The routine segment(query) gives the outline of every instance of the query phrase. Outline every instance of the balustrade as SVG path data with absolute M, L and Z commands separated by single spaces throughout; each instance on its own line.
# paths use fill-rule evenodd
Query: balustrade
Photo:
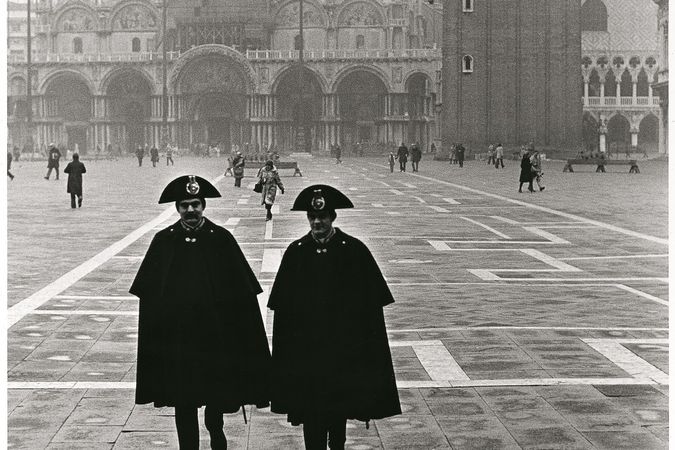
M 652 97 L 643 96 L 639 97 L 588 97 L 584 103 L 584 106 L 589 107 L 615 107 L 619 106 L 624 107 L 630 107 L 641 106 L 646 107 L 659 106 L 659 96 Z

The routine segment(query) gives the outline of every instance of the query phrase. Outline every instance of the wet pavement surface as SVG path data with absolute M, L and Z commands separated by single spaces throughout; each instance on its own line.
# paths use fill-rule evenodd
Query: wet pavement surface
M 45 162 L 13 162 L 14 181 L 8 181 L 8 447 L 14 449 L 131 449 L 178 448 L 172 409 L 133 404 L 138 300 L 127 291 L 154 233 L 177 219 L 173 205 L 157 205 L 160 190 L 174 177 L 192 172 L 215 181 L 224 198 L 208 200 L 205 216 L 231 230 L 264 288 L 270 288 L 284 247 L 309 230 L 303 213 L 288 211 L 297 193 L 311 183 L 334 184 L 354 201 L 355 209 L 338 211 L 336 226 L 364 241 L 377 259 L 397 301 L 384 310 L 404 414 L 371 423 L 370 429 L 353 420 L 347 427 L 348 449 L 594 448 L 668 449 L 668 290 L 667 161 L 639 161 L 641 174 L 628 174 L 622 165 L 597 175 L 593 170 L 562 173 L 563 161 L 544 161 L 546 191 L 518 194 L 518 161 L 507 161 L 506 169 L 498 170 L 479 161 L 468 161 L 463 168 L 423 156 L 419 173 L 390 173 L 385 158 L 347 158 L 341 166 L 326 158 L 296 158 L 305 177 L 292 177 L 293 170 L 280 172 L 287 192 L 277 197 L 274 220 L 266 223 L 259 195 L 252 191 L 255 171 L 249 170 L 239 190 L 230 176 L 223 178 L 225 159 L 176 158 L 176 166 L 136 167 L 136 159 L 85 162 L 83 208 L 70 210 L 65 179 L 44 181 Z M 303 449 L 301 428 L 289 426 L 284 417 L 248 407 L 249 424 L 244 424 L 241 414 L 225 416 L 225 429 L 231 449 Z M 271 334 L 272 311 L 261 309 Z M 202 448 L 208 448 L 208 434 L 202 424 Z

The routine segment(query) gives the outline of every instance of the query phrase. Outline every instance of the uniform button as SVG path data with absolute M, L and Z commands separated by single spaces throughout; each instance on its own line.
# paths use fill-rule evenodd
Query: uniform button
M 322 249 L 322 252 L 325 253 L 327 252 L 327 249 L 323 248 L 325 249 Z
M 345 244 L 347 243 L 344 241 L 342 241 L 343 246 Z
M 173 232 L 175 230 L 172 228 L 171 227 L 170 232 Z
M 195 243 L 193 242 L 196 242 L 196 238 L 192 238 L 191 241 L 191 242 Z
M 322 250 L 318 249 L 315 251 L 319 254 L 322 252 L 320 251 Z
M 186 242 L 190 242 L 190 238 L 188 237 L 186 237 L 185 240 Z
M 212 229 L 209 231 L 212 233 L 215 231 Z

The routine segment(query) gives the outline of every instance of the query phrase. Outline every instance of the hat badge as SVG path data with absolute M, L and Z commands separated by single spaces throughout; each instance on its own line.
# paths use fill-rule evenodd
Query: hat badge
M 189 177 L 189 181 L 186 185 L 186 190 L 189 194 L 194 195 L 198 194 L 199 190 L 200 192 L 200 187 L 196 180 L 194 175 L 190 175 Z
M 323 198 L 321 189 L 317 189 L 312 192 L 314 192 L 314 196 L 311 202 L 311 205 L 314 210 L 320 210 L 324 209 L 325 205 L 325 199 Z

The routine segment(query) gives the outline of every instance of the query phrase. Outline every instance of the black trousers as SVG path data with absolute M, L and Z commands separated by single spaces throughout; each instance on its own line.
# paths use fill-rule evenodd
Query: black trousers
M 326 450 L 327 442 L 330 450 L 343 450 L 346 440 L 346 419 L 330 419 L 323 417 L 315 417 L 310 420 L 306 420 L 303 426 L 303 431 L 305 446 L 306 450 Z
M 55 170 L 57 181 L 59 178 L 59 166 L 55 166 L 57 167 L 49 167 L 45 178 L 49 178 L 51 174 L 52 170 Z
M 407 161 L 403 161 L 399 160 L 400 167 L 400 171 L 405 172 L 406 170 L 406 165 Z
M 197 412 L 198 408 L 189 406 L 177 406 L 175 409 L 175 422 L 176 424 L 180 450 L 199 450 L 199 429 Z M 210 445 L 212 450 L 227 450 L 227 441 L 223 429 L 223 415 L 221 411 L 212 408 L 207 405 L 204 411 L 204 417 L 205 425 L 210 435 Z
M 76 200 L 77 198 L 77 206 L 80 207 L 81 207 L 82 201 L 82 196 L 74 193 L 70 193 L 71 204 L 71 208 L 76 208 Z

